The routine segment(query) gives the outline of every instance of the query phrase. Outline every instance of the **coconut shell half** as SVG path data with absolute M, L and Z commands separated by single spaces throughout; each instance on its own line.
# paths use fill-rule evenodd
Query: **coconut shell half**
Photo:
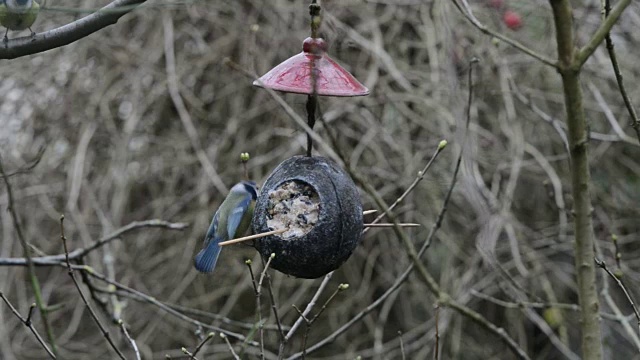
M 336 269 L 346 261 L 360 241 L 363 228 L 363 211 L 359 193 L 354 183 L 347 173 L 330 160 L 320 157 L 294 156 L 281 163 L 270 175 L 263 186 L 256 202 L 252 224 L 254 233 L 262 233 L 273 230 L 287 229 L 286 233 L 259 238 L 255 242 L 255 248 L 265 257 L 275 254 L 271 267 L 286 274 L 302 278 L 318 278 Z

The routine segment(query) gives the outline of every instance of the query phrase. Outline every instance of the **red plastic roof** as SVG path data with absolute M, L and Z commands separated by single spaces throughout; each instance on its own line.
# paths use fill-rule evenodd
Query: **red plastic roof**
M 322 39 L 315 39 L 307 38 L 304 44 L 304 51 L 286 60 L 252 83 L 256 86 L 270 88 L 274 90 L 292 93 L 313 94 L 311 70 L 314 62 L 317 70 L 317 94 L 323 96 L 337 96 L 348 97 L 369 95 L 369 90 L 325 53 L 326 46 Z

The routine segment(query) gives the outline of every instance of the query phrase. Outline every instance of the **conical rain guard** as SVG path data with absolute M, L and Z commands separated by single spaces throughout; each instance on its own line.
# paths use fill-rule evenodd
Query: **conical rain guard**
M 326 53 L 327 46 L 324 40 L 320 38 L 307 38 L 303 44 L 303 51 L 286 60 L 255 81 L 253 85 L 284 92 L 313 95 L 313 82 L 312 71 L 315 62 L 317 95 L 324 96 L 351 97 L 369 95 L 369 90 L 347 71 L 329 57 Z

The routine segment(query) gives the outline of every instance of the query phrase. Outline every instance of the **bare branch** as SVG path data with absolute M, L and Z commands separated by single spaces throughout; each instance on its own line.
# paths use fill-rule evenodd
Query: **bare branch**
M 440 143 L 436 150 L 423 169 L 419 171 L 417 176 L 412 183 L 404 192 L 401 196 L 397 198 L 394 202 L 389 208 L 389 210 L 393 210 L 397 206 L 405 199 L 407 195 L 411 193 L 419 183 L 423 180 L 426 173 L 434 162 L 437 157 L 446 146 L 447 142 L 444 140 L 440 142 Z M 371 227 L 380 226 L 383 224 L 377 224 L 386 214 L 386 212 L 383 212 L 375 218 L 370 224 L 366 224 L 365 227 Z M 363 233 L 365 233 L 369 230 L 364 228 Z M 368 210 L 374 212 L 378 210 Z M 401 226 L 401 224 L 397 224 Z
M 187 223 L 172 223 L 167 221 L 156 219 L 141 221 L 135 221 L 107 235 L 96 242 L 92 245 L 86 248 L 80 248 L 73 251 L 68 254 L 69 260 L 74 260 L 82 258 L 92 251 L 97 249 L 110 242 L 120 238 L 124 234 L 136 229 L 144 228 L 157 227 L 173 230 L 182 230 L 189 226 Z M 65 261 L 67 254 L 60 254 L 51 256 L 35 257 L 31 259 L 34 265 L 58 265 Z M 0 258 L 0 266 L 23 266 L 27 265 L 27 258 Z
M 40 33 L 32 37 L 23 37 L 12 39 L 5 43 L 4 47 L 0 46 L 0 59 L 13 59 L 24 56 L 42 52 L 67 45 L 83 38 L 93 33 L 117 22 L 121 17 L 134 9 L 147 0 L 115 0 L 99 10 L 89 15 L 64 26 Z
M 126 359 L 120 349 L 116 345 L 111 337 L 110 333 L 106 329 L 98 317 L 94 309 L 92 308 L 82 290 L 77 280 L 69 259 L 69 254 L 67 244 L 67 240 L 64 231 L 64 215 L 61 215 L 60 220 L 60 237 L 62 241 L 66 257 L 66 262 L 68 271 L 68 275 L 70 276 L 83 302 L 89 311 L 92 318 L 100 330 L 103 336 L 107 341 L 111 347 L 122 360 Z
M 38 152 L 34 158 L 27 164 L 26 164 L 18 169 L 5 175 L 8 177 L 11 177 L 17 175 L 27 173 L 37 166 L 39 162 L 40 162 L 45 151 L 45 146 L 41 146 Z
M 624 293 L 632 308 L 637 320 L 639 333 L 640 333 L 640 313 L 633 300 L 627 288 L 621 280 L 613 273 L 609 270 L 604 261 L 594 258 L 595 262 L 597 266 L 604 270 L 616 283 Z
M 264 267 L 256 287 L 256 293 L 257 309 L 260 319 L 261 310 L 261 291 L 263 282 L 266 274 L 273 258 L 275 258 L 275 254 L 273 253 L 269 257 Z M 258 326 L 259 330 L 261 351 L 260 355 L 261 359 L 264 359 L 264 322 L 261 320 L 259 320 Z M 281 330 L 279 334 L 282 334 Z
M 139 350 L 137 345 L 135 341 L 130 335 L 127 329 L 126 328 L 126 324 L 121 320 L 119 320 L 119 324 L 122 331 L 125 337 L 129 342 L 134 350 L 136 356 L 136 360 L 141 360 L 141 358 Z
M 640 142 L 640 120 L 634 107 L 624 84 L 623 77 L 619 65 L 614 47 L 613 40 L 608 32 L 605 37 L 606 46 L 612 65 L 619 90 L 631 119 L 632 126 L 636 133 L 638 139 Z M 604 0 L 604 21 L 608 18 L 611 12 L 610 0 Z
M 231 353 L 235 360 L 240 360 L 240 358 L 236 353 L 227 337 L 224 333 L 221 333 L 220 336 L 225 342 L 227 345 Z
M 596 31 L 588 42 L 575 56 L 574 66 L 579 69 L 588 59 L 602 42 L 611 29 L 617 22 L 622 13 L 631 2 L 631 0 L 621 0 L 615 7 Z
M 298 328 L 306 318 L 313 308 L 318 300 L 321 294 L 324 290 L 329 282 L 334 272 L 329 272 L 324 278 L 313 297 L 304 310 L 288 332 L 285 337 L 283 342 L 280 348 L 280 355 L 282 355 L 284 346 L 288 340 L 292 337 Z
M 11 304 L 2 291 L 0 292 L 0 296 L 13 313 L 23 324 L 29 328 L 36 338 L 36 339 L 41 345 L 52 359 L 56 359 L 56 357 L 46 344 L 31 322 L 31 316 L 35 307 L 36 307 L 34 303 L 30 307 L 28 315 L 26 319 L 22 317 L 15 307 Z
M 191 318 L 173 307 L 162 302 L 153 297 L 135 289 L 112 280 L 99 273 L 89 266 L 83 265 L 71 265 L 74 270 L 81 271 L 91 277 L 112 285 L 117 289 L 123 292 L 130 294 L 133 299 L 153 305 L 173 316 L 185 322 L 195 326 L 222 333 L 226 335 L 247 343 L 248 344 L 255 347 L 260 345 L 256 342 L 251 340 L 240 334 Z
M 198 344 L 193 353 L 190 353 L 186 348 L 182 348 L 182 351 L 189 356 L 189 359 L 193 359 L 191 360 L 197 359 L 196 356 L 197 354 L 207 342 L 215 336 L 215 332 L 209 332 L 206 337 Z
M 0 157 L 0 173 L 6 185 L 8 201 L 8 210 L 12 218 L 14 227 L 23 250 L 25 265 L 27 265 L 29 276 L 34 294 L 36 304 L 39 310 L 51 348 L 52 354 L 57 355 L 57 348 L 55 342 L 55 338 L 48 317 L 46 305 L 42 297 L 41 289 L 37 275 L 35 271 L 34 263 L 30 253 L 30 248 L 23 233 L 19 217 L 15 210 L 13 194 L 11 184 L 2 164 L 2 160 Z

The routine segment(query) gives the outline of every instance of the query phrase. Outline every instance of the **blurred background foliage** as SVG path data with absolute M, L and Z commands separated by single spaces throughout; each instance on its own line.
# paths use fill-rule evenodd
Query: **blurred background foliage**
M 243 327 L 196 313 L 193 317 L 248 336 L 255 321 L 255 297 L 244 259 L 260 261 L 252 247 L 238 245 L 224 250 L 213 276 L 198 275 L 191 264 L 213 214 L 231 186 L 243 176 L 238 154 L 250 151 L 249 172 L 259 184 L 280 161 L 304 151 L 305 135 L 266 91 L 252 86 L 252 78 L 226 65 L 227 58 L 249 73 L 260 75 L 298 51 L 309 33 L 307 0 L 172 1 L 151 0 L 110 27 L 66 47 L 0 64 L 0 154 L 8 171 L 29 162 L 44 147 L 43 160 L 30 172 L 11 178 L 25 236 L 37 254 L 61 254 L 59 215 L 67 215 L 66 234 L 71 248 L 83 247 L 129 222 L 154 218 L 191 223 L 184 232 L 143 228 L 91 254 L 85 263 L 115 280 L 163 302 L 213 313 L 244 323 Z M 564 133 L 563 97 L 557 72 L 475 30 L 448 1 L 423 0 L 323 1 L 323 35 L 330 44 L 329 53 L 372 90 L 370 97 L 320 99 L 328 129 L 320 124 L 315 129 L 326 139 L 328 130 L 337 135 L 340 150 L 390 204 L 404 192 L 443 138 L 450 143 L 423 181 L 396 211 L 400 219 L 425 225 L 408 233 L 418 246 L 423 242 L 441 207 L 458 151 L 465 146 L 463 167 L 443 226 L 423 260 L 446 292 L 506 330 L 535 360 L 580 357 L 578 312 L 553 303 L 576 304 L 568 162 Z M 618 234 L 623 278 L 635 298 L 640 299 L 640 220 L 640 154 L 603 45 L 586 64 L 583 82 L 587 116 L 593 136 L 590 145 L 597 255 L 617 270 L 611 234 Z M 435 300 L 421 281 L 412 276 L 395 295 L 332 343 L 308 357 L 316 359 L 401 359 L 400 331 L 406 358 L 427 359 L 435 348 Z M 335 273 L 320 303 L 341 283 L 350 283 L 311 329 L 308 345 L 323 339 L 380 296 L 411 262 L 392 230 L 378 229 L 368 232 L 351 258 Z M 37 268 L 46 303 L 62 305 L 50 315 L 61 356 L 67 359 L 109 359 L 115 356 L 91 320 L 63 266 Z M 182 345 L 192 349 L 199 341 L 196 327 L 122 293 L 122 314 L 145 359 L 180 358 Z M 469 1 L 480 21 L 554 58 L 552 18 L 548 2 L 506 0 L 497 7 L 488 1 Z M 503 343 L 467 318 L 443 307 L 438 313 L 442 359 L 512 359 Z M 624 330 L 623 321 L 635 328 L 631 309 L 616 286 L 599 271 L 606 359 L 637 358 L 638 334 Z M 640 37 L 640 4 L 633 2 L 612 34 L 632 101 L 640 107 L 640 68 L 636 60 Z M 26 328 L 4 306 L 0 306 L 0 359 L 41 359 L 46 355 Z M 273 272 L 273 289 L 283 323 L 290 326 L 298 315 L 291 305 L 306 306 L 321 280 L 301 280 Z M 42 11 L 34 29 L 39 32 L 73 21 L 104 2 L 66 0 Z M 24 314 L 33 300 L 25 267 L 0 267 L 0 288 Z M 166 42 L 173 44 L 179 92 L 197 132 L 197 143 L 190 138 L 170 96 L 165 56 Z M 575 10 L 576 32 L 582 45 L 600 22 L 600 1 L 583 1 Z M 23 256 L 8 211 L 2 211 L 0 253 L 2 258 Z M 471 127 L 463 145 L 468 63 L 472 57 L 478 57 Z M 224 342 L 216 338 L 201 351 L 200 358 L 232 358 Z M 501 18 L 506 8 L 519 12 L 523 25 L 516 31 L 507 28 Z M 305 96 L 286 94 L 283 98 L 303 117 Z M 278 332 L 267 330 L 267 355 L 277 353 Z M 196 154 L 198 141 L 216 173 L 206 172 Z M 132 356 L 129 346 L 113 324 L 108 329 L 128 356 Z M 486 295 L 510 303 L 537 302 L 543 307 L 507 306 L 486 299 Z M 107 320 L 117 301 L 97 291 L 107 305 L 101 316 Z M 287 354 L 300 351 L 301 330 L 289 344 Z M 361 190 L 365 209 L 375 208 L 372 200 Z M 7 208 L 6 188 L 0 189 L 0 206 Z M 28 34 L 9 32 L 10 38 Z M 274 325 L 272 312 L 266 322 Z

